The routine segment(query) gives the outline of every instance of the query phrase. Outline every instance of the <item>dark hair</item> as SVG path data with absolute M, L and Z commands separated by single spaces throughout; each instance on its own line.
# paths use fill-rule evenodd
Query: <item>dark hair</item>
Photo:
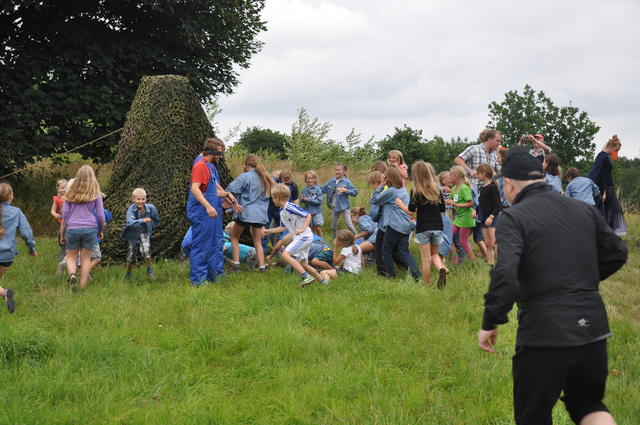
M 580 176 L 580 172 L 577 167 L 572 167 L 568 169 L 565 174 L 566 179 L 570 179 L 572 180 L 579 176 Z
M 393 187 L 400 188 L 402 187 L 402 178 L 399 170 L 395 167 L 389 167 L 385 173 L 386 180 L 388 185 Z
M 545 159 L 546 163 L 545 173 L 550 174 L 555 176 L 559 176 L 560 173 L 559 168 L 559 159 L 557 155 L 553 154 L 548 154 L 550 155 L 546 155 Z
M 216 137 L 210 137 L 205 140 L 203 148 L 203 151 L 207 151 L 209 150 L 213 151 L 218 149 L 218 147 L 222 147 L 223 148 L 225 147 L 224 142 L 220 139 Z
M 353 214 L 357 214 L 358 216 L 362 216 L 367 215 L 366 209 L 363 207 L 353 207 L 350 212 Z

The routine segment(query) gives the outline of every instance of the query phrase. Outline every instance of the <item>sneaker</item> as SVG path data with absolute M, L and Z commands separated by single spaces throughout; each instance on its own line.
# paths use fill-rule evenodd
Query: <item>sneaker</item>
M 78 289 L 78 276 L 77 278 L 76 274 L 71 274 L 68 279 L 69 287 L 70 288 L 72 292 L 76 292 Z
M 9 313 L 14 313 L 15 309 L 15 303 L 13 299 L 13 290 L 8 288 L 5 288 L 5 296 L 4 296 L 6 308 L 8 309 Z
M 315 279 L 313 276 L 309 275 L 309 276 L 303 279 L 300 284 L 300 287 L 304 287 L 313 283 Z
M 267 271 L 267 267 L 259 267 L 258 270 L 261 273 L 265 273 Z
M 148 270 L 147 273 L 148 279 L 151 280 L 155 280 L 155 275 L 153 271 L 154 270 Z
M 230 272 L 239 272 L 240 270 L 240 264 L 237 264 L 231 263 L 231 268 Z
M 443 289 L 446 285 L 446 278 L 447 270 L 443 268 L 439 270 L 439 274 L 437 283 L 437 287 L 440 289 Z
M 56 271 L 56 276 L 59 277 L 63 276 L 66 269 L 66 261 L 60 261 L 57 266 Z
M 329 285 L 329 281 L 328 279 L 324 279 L 319 282 L 319 283 L 323 285 Z

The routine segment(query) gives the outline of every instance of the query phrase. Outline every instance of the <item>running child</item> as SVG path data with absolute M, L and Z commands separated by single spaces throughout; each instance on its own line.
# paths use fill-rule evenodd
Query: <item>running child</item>
M 413 188 L 410 194 L 410 199 L 408 207 L 400 198 L 396 199 L 396 203 L 405 213 L 417 216 L 416 231 L 415 239 L 420 248 L 421 257 L 423 282 L 426 287 L 430 286 L 431 268 L 432 263 L 438 272 L 438 279 L 437 286 L 442 289 L 446 284 L 446 271 L 438 254 L 439 247 L 443 238 L 443 226 L 442 215 L 446 210 L 444 198 L 437 181 L 432 165 L 423 161 L 418 161 L 412 165 L 412 182 Z
M 340 230 L 337 236 L 333 243 L 334 249 L 334 254 L 333 263 L 336 269 L 324 270 L 320 273 L 324 279 L 328 281 L 342 273 L 348 273 L 359 274 L 363 267 L 363 257 L 361 247 L 355 244 L 355 239 L 353 233 L 345 230 Z
M 56 276 L 62 276 L 66 265 L 65 259 L 66 251 L 64 244 L 61 243 L 60 230 L 60 226 L 62 222 L 62 218 L 61 213 L 64 202 L 63 197 L 66 189 L 67 181 L 66 179 L 61 179 L 56 182 L 56 190 L 57 194 L 52 197 L 52 204 L 50 212 L 53 217 L 57 220 L 57 239 L 59 246 L 59 255 L 58 259 L 59 261 L 56 272 Z
M 16 237 L 19 234 L 25 242 L 29 250 L 31 256 L 37 256 L 35 248 L 36 243 L 30 226 L 23 212 L 18 208 L 10 205 L 14 198 L 12 187 L 7 183 L 0 183 L 0 280 L 12 264 L 18 252 L 17 248 Z M 3 299 L 6 307 L 11 314 L 15 311 L 15 302 L 13 298 L 13 289 L 0 286 L 0 295 Z
M 230 234 L 232 250 L 232 260 L 231 267 L 232 271 L 240 271 L 240 254 L 239 241 L 244 229 L 249 228 L 256 254 L 259 272 L 266 272 L 265 259 L 262 240 L 262 228 L 269 222 L 268 213 L 269 197 L 274 183 L 262 164 L 258 162 L 258 157 L 251 154 L 244 159 L 244 172 L 228 185 L 227 191 L 234 194 L 241 208 L 241 212 L 234 212 L 233 219 L 233 225 L 230 229 Z
M 304 177 L 306 185 L 302 190 L 302 194 L 301 198 L 304 206 L 308 212 L 312 215 L 311 224 L 312 231 L 319 236 L 323 237 L 322 227 L 324 224 L 324 219 L 322 209 L 323 197 L 324 193 L 322 187 L 318 184 L 318 180 L 316 172 L 312 170 L 306 172 Z
M 396 203 L 396 198 L 400 198 L 406 206 L 409 202 L 409 195 L 403 186 L 400 171 L 395 167 L 390 167 L 385 174 L 385 178 L 388 188 L 382 191 L 376 190 L 372 196 L 372 203 L 382 207 L 382 213 L 379 223 L 379 230 L 384 232 L 382 244 L 382 258 L 384 265 L 384 272 L 387 277 L 396 277 L 395 262 L 410 270 L 412 277 L 417 281 L 420 277 L 420 273 L 414 259 L 409 250 L 409 235 L 411 231 L 411 223 L 410 216 L 403 211 Z
M 300 284 L 301 287 L 311 284 L 316 279 L 323 284 L 329 283 L 308 263 L 309 250 L 313 239 L 313 234 L 309 226 L 311 219 L 311 215 L 300 207 L 288 201 L 290 197 L 290 190 L 285 184 L 276 184 L 272 189 L 271 196 L 276 207 L 281 208 L 280 216 L 281 220 L 280 226 L 262 230 L 263 235 L 278 233 L 288 230 L 294 236 L 292 241 L 284 250 L 282 257 L 294 270 L 301 274 L 302 280 Z
M 159 223 L 159 218 L 157 208 L 152 204 L 146 203 L 147 199 L 147 192 L 142 188 L 137 188 L 133 190 L 131 199 L 133 203 L 128 208 L 125 214 L 125 222 L 126 224 L 121 236 L 128 241 L 128 250 L 125 270 L 126 268 L 124 279 L 130 279 L 133 266 L 137 261 L 137 253 L 138 251 L 144 260 L 146 267 L 146 272 L 149 279 L 153 279 L 154 275 L 152 267 L 151 244 L 152 231 Z
M 361 239 L 363 240 L 358 245 L 361 250 L 363 255 L 375 251 L 375 244 L 377 235 L 378 227 L 377 223 L 368 215 L 364 207 L 356 207 L 351 209 L 351 217 L 352 223 L 360 228 L 360 232 L 355 237 L 356 240 Z
M 487 164 L 480 164 L 476 171 L 476 176 L 483 185 L 480 191 L 477 215 L 479 219 L 486 248 L 486 259 L 487 263 L 490 267 L 494 266 L 495 260 L 496 238 L 495 234 L 497 218 L 501 210 L 501 206 L 500 189 L 497 183 L 492 179 L 493 175 L 493 168 Z
M 572 167 L 567 170 L 565 175 L 568 182 L 565 191 L 565 196 L 583 201 L 590 205 L 595 205 L 600 198 L 600 190 L 596 184 L 589 178 L 580 176 L 579 169 Z
M 62 213 L 62 227 L 63 241 L 66 245 L 67 254 L 66 259 L 69 287 L 74 292 L 78 290 L 77 263 L 79 255 L 81 265 L 79 287 L 85 290 L 89 278 L 91 258 L 91 254 L 98 238 L 102 240 L 105 221 L 105 216 L 100 188 L 93 169 L 87 165 L 83 165 L 77 172 L 72 184 L 67 188 L 64 197 L 64 203 Z
M 562 184 L 560 176 L 561 172 L 559 165 L 559 159 L 557 155 L 553 154 L 549 154 L 545 156 L 543 163 L 543 167 L 545 175 L 545 179 L 549 185 L 553 188 L 553 190 L 559 193 L 562 193 Z
M 350 202 L 348 197 L 357 195 L 358 191 L 346 176 L 347 168 L 346 164 L 338 163 L 335 167 L 335 177 L 330 179 L 323 187 L 323 191 L 327 196 L 327 206 L 331 209 L 332 229 L 332 234 L 335 240 L 338 223 L 340 216 L 344 216 L 345 223 L 348 229 L 355 234 L 357 232 L 351 221 L 350 212 Z
M 452 185 L 450 199 L 445 202 L 449 205 L 452 205 L 455 209 L 455 217 L 453 221 L 452 234 L 454 238 L 459 234 L 461 246 L 469 259 L 473 260 L 475 257 L 468 239 L 476 224 L 473 215 L 473 196 L 469 185 L 467 184 L 464 169 L 460 166 L 455 166 L 450 169 L 449 179 Z
M 408 176 L 408 168 L 404 160 L 402 152 L 398 150 L 390 150 L 387 155 L 387 160 L 389 167 L 394 167 L 399 170 L 402 181 L 402 186 L 405 187 Z

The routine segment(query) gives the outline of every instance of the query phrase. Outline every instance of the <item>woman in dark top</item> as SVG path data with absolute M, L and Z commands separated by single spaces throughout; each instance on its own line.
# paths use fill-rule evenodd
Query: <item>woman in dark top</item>
M 502 201 L 500 195 L 500 189 L 495 181 L 492 180 L 493 174 L 493 168 L 487 164 L 481 164 L 476 171 L 477 178 L 484 184 L 479 193 L 478 212 L 477 212 L 482 228 L 483 238 L 486 245 L 487 252 L 486 259 L 488 265 L 493 267 L 495 260 L 496 239 L 495 234 L 495 228 L 498 216 L 501 210 Z
M 603 149 L 597 156 L 588 176 L 596 184 L 600 190 L 601 196 L 597 206 L 605 218 L 606 222 L 614 231 L 618 235 L 623 235 L 627 233 L 627 228 L 622 209 L 616 194 L 612 174 L 613 167 L 612 160 L 618 160 L 618 152 L 621 147 L 621 143 L 617 135 L 614 135 L 607 143 Z

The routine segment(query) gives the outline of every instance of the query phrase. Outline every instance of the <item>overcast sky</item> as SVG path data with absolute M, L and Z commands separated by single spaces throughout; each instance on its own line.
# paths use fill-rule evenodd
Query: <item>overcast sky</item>
M 305 107 L 311 116 L 333 124 L 332 137 L 342 141 L 353 127 L 366 138 L 382 138 L 404 124 L 423 130 L 423 135 L 429 138 L 435 134 L 448 138 L 459 136 L 474 139 L 488 121 L 488 103 L 502 98 L 508 90 L 521 90 L 526 84 L 543 91 L 559 106 L 571 104 L 585 111 L 602 128 L 596 137 L 597 152 L 611 134 L 618 133 L 623 143 L 621 154 L 630 157 L 640 155 L 640 0 L 582 0 L 494 1 L 414 0 L 381 1 L 373 0 L 267 0 L 264 15 L 268 30 L 259 37 L 265 43 L 262 51 L 255 56 L 249 69 L 240 71 L 240 84 L 233 95 L 220 99 L 223 112 L 217 117 L 222 135 L 239 124 L 243 127 L 258 126 L 289 133 L 299 107 Z

